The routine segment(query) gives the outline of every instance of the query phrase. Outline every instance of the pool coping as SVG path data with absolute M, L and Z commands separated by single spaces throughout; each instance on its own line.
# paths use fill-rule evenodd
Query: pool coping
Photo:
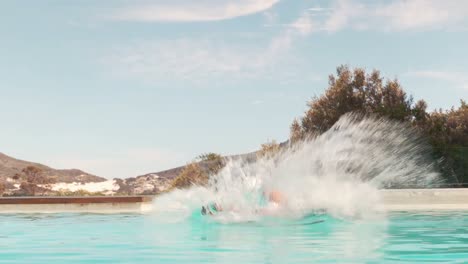
M 143 213 L 151 211 L 152 207 L 152 201 L 155 196 L 100 196 L 78 197 L 37 197 L 4 197 L 0 198 L 0 213 L 79 213 Z
M 421 211 L 468 210 L 468 188 L 442 188 L 438 189 L 397 189 L 379 190 L 381 198 L 382 199 L 380 209 L 387 211 Z
M 4 197 L 0 198 L 0 213 L 50 213 L 73 212 L 98 213 L 143 213 L 152 211 L 152 202 L 156 196 L 106 196 L 98 197 L 94 196 L 86 197 L 35 197 Z M 468 210 L 468 188 L 453 188 L 449 189 L 401 189 L 379 190 L 381 201 L 378 207 L 379 210 L 388 211 L 406 211 L 459 210 Z
M 25 196 L 21 197 L 0 197 L 0 204 L 81 204 L 104 203 L 134 203 L 151 202 L 154 196 L 86 196 L 66 197 L 56 196 L 52 197 L 36 196 Z

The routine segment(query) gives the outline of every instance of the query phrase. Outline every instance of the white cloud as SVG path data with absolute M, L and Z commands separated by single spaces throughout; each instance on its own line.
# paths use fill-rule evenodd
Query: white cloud
M 251 105 L 259 105 L 264 103 L 264 101 L 262 100 L 255 100 L 251 102 Z
M 266 54 L 270 53 L 270 55 L 279 53 L 287 51 L 291 48 L 292 43 L 297 40 L 301 37 L 305 37 L 311 33 L 315 30 L 313 21 L 312 21 L 311 17 L 308 13 L 304 13 L 291 23 L 287 25 L 286 29 L 282 31 L 275 37 L 270 41 Z
M 468 1 L 464 0 L 443 0 L 414 0 L 406 1 L 398 0 L 400 1 L 395 1 L 388 5 L 378 8 L 375 13 L 376 16 L 386 20 L 386 27 L 391 30 L 433 29 L 456 26 L 459 22 L 466 21 L 468 17 Z
M 184 22 L 207 21 L 216 21 L 230 19 L 253 14 L 267 10 L 280 1 L 278 0 L 211 0 L 207 1 L 169 1 L 164 3 L 154 4 L 146 4 L 128 7 L 121 10 L 111 17 L 117 20 L 155 22 Z
M 448 82 L 458 87 L 463 89 L 468 90 L 468 73 L 457 72 L 441 71 L 412 71 L 408 73 L 408 75 L 423 78 L 427 78 L 436 80 L 440 80 Z
M 323 30 L 330 32 L 334 32 L 345 29 L 366 30 L 401 31 L 412 30 L 457 29 L 465 29 L 468 23 L 468 1 L 464 0 L 404 0 L 382 1 L 373 1 L 365 2 L 353 0 L 336 0 L 331 6 L 331 10 L 323 8 L 313 8 L 314 13 L 322 13 L 324 18 L 321 22 Z
M 256 41 L 254 45 L 250 44 L 236 45 L 211 39 L 192 39 L 184 38 L 173 40 L 149 41 L 138 44 L 134 46 L 114 50 L 114 54 L 105 60 L 106 64 L 117 68 L 118 72 L 133 75 L 154 82 L 163 80 L 178 81 L 187 81 L 191 83 L 202 83 L 206 80 L 212 82 L 216 79 L 224 81 L 235 79 L 239 80 L 257 78 L 267 79 L 275 78 L 279 76 L 291 78 L 293 72 L 298 71 L 300 60 L 289 55 L 292 46 L 295 41 L 311 33 L 313 29 L 310 17 L 305 13 L 283 30 L 262 47 Z M 280 69 L 284 64 L 289 66 Z
M 312 7 L 314 8 L 309 8 L 308 11 L 314 12 L 318 12 L 329 11 L 330 9 L 331 8 L 317 7 Z
M 365 8 L 363 5 L 346 0 L 337 0 L 333 6 L 332 10 L 329 15 L 324 22 L 323 25 L 324 30 L 331 32 L 335 32 L 351 25 L 353 20 L 358 18 L 362 16 L 366 13 Z
M 308 35 L 309 34 L 316 29 L 314 28 L 315 26 L 312 20 L 310 15 L 308 13 L 304 13 L 304 14 L 297 19 L 297 20 L 290 24 L 290 26 L 297 30 L 300 34 L 304 35 Z

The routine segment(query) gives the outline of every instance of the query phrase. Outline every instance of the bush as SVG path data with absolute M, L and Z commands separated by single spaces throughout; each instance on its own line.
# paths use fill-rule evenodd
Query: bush
M 329 87 L 326 89 L 325 94 L 319 97 L 314 97 L 308 104 L 309 108 L 302 119 L 300 127 L 297 121 L 292 124 L 291 131 L 291 142 L 308 134 L 323 133 L 333 126 L 341 116 L 349 112 L 355 112 L 363 114 L 374 114 L 378 116 L 383 116 L 393 119 L 403 121 L 409 121 L 413 119 L 412 97 L 408 97 L 401 87 L 397 80 L 392 80 L 386 81 L 380 76 L 380 72 L 375 70 L 368 74 L 362 68 L 357 68 L 352 71 L 348 66 L 341 66 L 337 68 L 337 76 L 329 75 Z
M 312 99 L 308 104 L 309 108 L 299 122 L 295 119 L 291 126 L 290 142 L 294 143 L 304 138 L 325 132 L 343 115 L 349 112 L 359 113 L 364 116 L 369 115 L 384 117 L 395 120 L 409 122 L 426 136 L 433 147 L 434 158 L 439 161 L 439 167 L 448 182 L 462 185 L 468 183 L 468 104 L 462 100 L 461 105 L 458 109 L 453 108 L 448 111 L 437 110 L 430 114 L 426 112 L 427 103 L 421 100 L 413 104 L 413 99 L 405 93 L 397 80 L 385 80 L 381 77 L 379 72 L 375 70 L 368 75 L 364 69 L 358 68 L 351 70 L 346 66 L 341 66 L 337 68 L 336 76 L 329 75 L 329 85 L 324 95 Z
M 257 152 L 257 158 L 272 158 L 278 154 L 280 150 L 280 146 L 275 140 L 271 140 L 273 141 L 270 141 L 261 145 L 261 149 Z
M 22 195 L 31 196 L 35 196 L 38 192 L 44 190 L 35 184 L 27 182 L 22 182 L 19 188 L 21 193 L 19 194 Z
M 205 153 L 198 156 L 197 159 L 199 159 L 201 161 L 218 161 L 223 159 L 223 158 L 220 154 L 214 153 L 210 152 L 212 153 Z
M 36 195 L 40 192 L 42 196 L 49 188 L 44 188 L 50 184 L 54 183 L 54 179 L 47 177 L 40 168 L 33 166 L 28 166 L 22 170 L 22 174 L 15 174 L 12 178 L 17 180 L 24 179 L 24 180 L 20 185 L 20 190 L 22 195 L 32 196 Z M 42 184 L 44 187 L 37 186 Z
M 207 153 L 205 154 L 200 155 L 196 158 L 200 161 L 201 167 L 210 176 L 216 174 L 225 166 L 225 160 L 220 154 L 212 153 Z
M 190 187 L 194 185 L 198 185 L 203 186 L 207 184 L 209 179 L 209 175 L 201 168 L 199 164 L 194 162 L 187 165 L 185 167 L 177 177 L 173 181 L 169 189 L 170 190 L 176 188 L 181 189 Z
M 54 194 L 57 196 L 106 196 L 104 193 L 100 192 L 90 192 L 86 190 L 80 189 L 76 191 L 73 191 L 61 189 Z
M 0 196 L 4 196 L 3 195 L 6 190 L 6 185 L 2 182 L 0 182 Z
M 304 139 L 304 135 L 302 131 L 301 125 L 299 123 L 297 119 L 295 119 L 292 124 L 290 128 L 290 143 L 294 144 Z
M 434 157 L 441 160 L 441 169 L 448 180 L 461 186 L 468 184 L 468 105 L 465 101 L 461 100 L 461 106 L 457 109 L 453 108 L 448 111 L 437 110 L 427 116 L 426 121 L 417 126 L 428 135 L 431 143 L 434 147 Z

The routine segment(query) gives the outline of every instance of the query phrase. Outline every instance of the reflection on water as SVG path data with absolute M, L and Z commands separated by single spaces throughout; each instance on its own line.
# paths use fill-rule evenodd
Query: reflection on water
M 385 242 L 387 225 L 385 221 L 378 220 L 374 221 L 350 221 L 338 220 L 325 215 L 319 215 L 300 220 L 274 219 L 265 219 L 261 222 L 228 224 L 222 224 L 199 217 L 192 217 L 191 223 L 199 221 L 198 225 L 188 224 L 178 224 L 171 228 L 160 230 L 153 234 L 153 243 L 157 245 L 164 245 L 164 249 L 157 253 L 170 259 L 185 260 L 189 257 L 191 262 L 236 263 L 300 263 L 307 261 L 333 259 L 343 261 L 365 259 L 369 260 L 381 258 L 382 253 L 377 251 Z M 180 253 L 181 237 L 185 246 L 184 255 Z
M 392 214 L 385 218 L 361 220 L 339 219 L 324 214 L 311 216 L 298 220 L 268 218 L 252 223 L 240 223 L 222 224 L 195 212 L 185 221 L 176 223 L 159 220 L 150 215 L 136 215 L 58 214 L 48 215 L 0 215 L 0 263 L 180 263 L 300 263 L 309 262 L 350 263 L 379 262 L 426 263 L 430 261 L 454 262 L 468 259 L 468 214 L 464 212 L 414 214 L 404 213 Z

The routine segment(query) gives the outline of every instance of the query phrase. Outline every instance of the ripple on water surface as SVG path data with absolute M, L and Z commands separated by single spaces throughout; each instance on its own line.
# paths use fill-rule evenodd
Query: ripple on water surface
M 175 223 L 159 221 L 150 215 L 130 214 L 101 215 L 97 214 L 66 214 L 0 215 L 0 263 L 298 263 L 319 261 L 326 262 L 422 262 L 445 262 L 462 263 L 468 259 L 468 214 L 463 212 L 429 213 L 394 213 L 384 219 L 364 220 L 335 219 L 327 215 L 310 216 L 301 220 L 275 219 L 264 219 L 258 222 L 222 224 L 200 216 L 196 213 L 188 219 Z

